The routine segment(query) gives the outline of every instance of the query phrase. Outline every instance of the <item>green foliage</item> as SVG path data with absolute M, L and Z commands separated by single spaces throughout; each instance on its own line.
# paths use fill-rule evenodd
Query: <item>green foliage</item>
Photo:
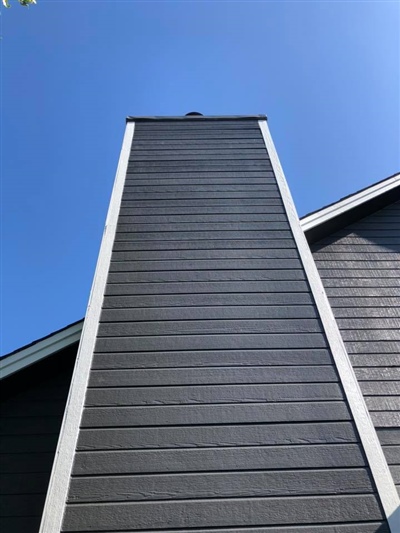
M 18 0 L 21 6 L 27 7 L 32 4 L 36 4 L 36 0 Z M 3 5 L 7 8 L 11 7 L 9 1 L 10 0 L 2 0 Z

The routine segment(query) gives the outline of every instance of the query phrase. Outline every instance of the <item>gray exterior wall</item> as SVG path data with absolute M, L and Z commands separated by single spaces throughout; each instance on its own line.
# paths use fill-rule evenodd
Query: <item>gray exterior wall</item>
M 53 461 L 77 350 L 76 344 L 31 367 L 27 368 L 0 382 L 0 471 L 0 530 L 5 533 L 34 533 L 38 532 Z
M 63 532 L 149 532 L 154 531 L 239 532 L 382 533 L 388 531 L 369 471 L 332 359 L 287 219 L 257 121 L 201 121 L 137 122 L 86 399 L 63 524 Z
M 312 245 L 313 254 L 357 376 L 363 392 L 395 482 L 400 492 L 400 202 L 398 201 Z

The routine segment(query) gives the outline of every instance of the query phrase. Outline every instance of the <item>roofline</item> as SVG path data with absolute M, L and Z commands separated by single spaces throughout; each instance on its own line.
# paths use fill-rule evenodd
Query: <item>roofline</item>
M 362 206 L 386 193 L 388 193 L 400 186 L 400 172 L 381 181 L 363 189 L 351 195 L 347 196 L 336 202 L 302 217 L 301 222 L 302 229 L 306 233 L 333 220 L 338 217 L 346 214 L 350 211 L 358 207 Z
M 83 319 L 53 333 L 22 348 L 8 354 L 0 359 L 0 380 L 5 378 L 39 361 L 51 356 L 59 351 L 72 345 L 80 340 L 83 324 Z
M 244 115 L 222 116 L 204 116 L 200 115 L 176 116 L 129 116 L 126 118 L 126 122 L 141 122 L 164 121 L 207 121 L 230 120 L 267 120 L 267 116 L 264 114 L 257 115 Z

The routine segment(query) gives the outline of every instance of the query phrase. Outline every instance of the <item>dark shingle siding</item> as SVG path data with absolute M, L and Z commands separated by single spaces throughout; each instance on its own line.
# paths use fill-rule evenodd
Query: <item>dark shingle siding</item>
M 395 481 L 400 492 L 400 244 L 400 202 L 398 201 L 326 238 L 313 245 L 313 254 L 361 387 Z
M 0 459 L 1 463 L 0 490 L 0 529 L 6 533 L 38 533 L 52 466 L 70 383 L 77 348 L 76 344 L 1 381 Z
M 110 531 L 227 531 L 241 531 L 290 532 L 303 525 L 311 533 L 388 531 L 382 512 L 322 329 L 256 121 L 137 123 L 91 372 L 63 527 L 63 532 Z

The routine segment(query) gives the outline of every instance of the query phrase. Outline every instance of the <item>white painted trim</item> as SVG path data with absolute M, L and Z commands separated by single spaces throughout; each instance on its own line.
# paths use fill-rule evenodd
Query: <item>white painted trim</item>
M 304 232 L 312 229 L 353 209 L 399 186 L 400 186 L 400 173 L 382 182 L 374 185 L 353 195 L 323 209 L 304 218 L 300 222 L 301 226 Z
M 276 151 L 266 121 L 259 121 L 260 127 L 271 163 L 288 217 L 289 222 L 306 274 L 336 366 L 337 370 L 369 464 L 386 517 L 392 533 L 400 533 L 400 500 L 369 413 L 331 308 L 315 263 L 303 231 Z
M 43 359 L 48 357 L 80 340 L 83 324 L 83 320 L 54 334 L 26 348 L 21 350 L 14 354 L 0 359 L 0 379 L 3 379 Z
M 94 278 L 83 328 L 82 335 L 65 411 L 54 461 L 41 523 L 40 533 L 58 533 L 61 529 L 72 468 L 79 431 L 80 422 L 83 408 L 100 315 L 103 300 L 122 196 L 134 132 L 135 122 L 129 122 L 126 127 L 113 189 Z

